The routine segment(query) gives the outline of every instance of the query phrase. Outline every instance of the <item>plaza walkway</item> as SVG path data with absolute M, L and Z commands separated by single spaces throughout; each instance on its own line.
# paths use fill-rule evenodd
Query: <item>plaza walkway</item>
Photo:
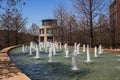
M 7 52 L 11 49 L 17 46 L 11 46 L 13 47 L 9 47 L 4 49 L 0 51 L 0 80 L 30 80 L 27 76 L 20 71 L 15 65 L 16 64 L 13 64 L 8 55 Z

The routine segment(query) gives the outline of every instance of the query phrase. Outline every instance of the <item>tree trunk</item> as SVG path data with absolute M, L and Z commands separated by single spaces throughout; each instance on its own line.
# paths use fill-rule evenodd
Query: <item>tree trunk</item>
M 10 40 L 9 42 L 10 38 L 9 40 L 10 35 L 8 30 L 7 33 L 6 39 L 7 43 L 7 47 L 10 46 Z
M 93 20 L 92 17 L 93 19 L 92 10 L 92 0 L 90 0 L 90 46 L 93 47 Z
M 15 32 L 15 43 L 17 46 L 18 42 L 18 34 L 16 30 Z

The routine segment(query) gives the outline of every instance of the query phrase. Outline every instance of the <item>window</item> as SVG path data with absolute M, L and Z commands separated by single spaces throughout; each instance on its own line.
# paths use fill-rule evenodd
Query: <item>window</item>
M 44 34 L 44 29 L 40 29 L 40 34 Z
M 47 37 L 47 41 L 49 42 L 53 42 L 53 37 Z
M 47 29 L 47 34 L 53 34 L 53 29 Z
M 57 25 L 57 20 L 42 20 L 42 26 L 48 26 Z
M 44 21 L 42 22 L 42 26 L 48 26 L 48 23 Z
M 43 42 L 44 42 L 44 37 L 40 37 L 40 41 Z

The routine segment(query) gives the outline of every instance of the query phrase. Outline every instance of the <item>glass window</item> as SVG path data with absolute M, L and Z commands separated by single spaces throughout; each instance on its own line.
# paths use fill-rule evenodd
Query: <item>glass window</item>
M 44 21 L 43 20 L 42 26 L 48 26 L 48 23 Z
M 49 42 L 53 42 L 53 37 L 47 37 L 47 41 Z
M 44 29 L 40 29 L 40 34 L 44 34 Z
M 53 29 L 47 29 L 47 34 L 53 34 Z
M 57 25 L 57 20 L 43 20 L 42 22 L 42 26 L 48 26 Z
M 40 41 L 43 42 L 44 42 L 44 37 L 40 37 Z

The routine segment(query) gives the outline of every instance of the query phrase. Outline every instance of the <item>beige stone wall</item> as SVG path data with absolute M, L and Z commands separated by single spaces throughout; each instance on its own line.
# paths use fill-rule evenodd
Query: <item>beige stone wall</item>
M 39 32 L 39 41 L 40 41 L 40 37 L 44 37 L 44 42 L 47 42 L 47 37 L 53 37 L 53 34 L 48 34 L 46 33 L 47 29 L 53 29 L 53 27 L 52 26 L 41 26 L 39 27 L 39 30 L 42 29 L 44 30 L 44 34 L 40 34 L 40 32 Z M 54 38 L 53 39 L 54 39 Z M 54 40 L 53 40 L 54 41 Z
M 12 63 L 12 62 L 7 53 L 8 53 L 9 50 L 16 47 L 17 46 L 13 46 L 6 48 L 0 51 L 0 80 L 32 80 L 28 77 L 18 69 L 14 63 Z

